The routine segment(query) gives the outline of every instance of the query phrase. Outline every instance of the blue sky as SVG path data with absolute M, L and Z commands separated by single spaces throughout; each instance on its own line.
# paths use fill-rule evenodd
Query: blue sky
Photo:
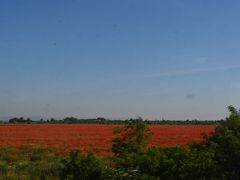
M 0 118 L 19 116 L 37 118 L 59 118 L 70 116 L 82 118 L 103 117 L 116 119 L 133 118 L 139 116 L 149 119 L 217 119 L 224 118 L 227 114 L 226 106 L 232 104 L 240 108 L 240 37 L 239 10 L 240 2 L 233 0 L 201 0 L 197 1 L 187 0 L 91 0 L 43 0 L 39 1 L 29 0 L 0 0 Z

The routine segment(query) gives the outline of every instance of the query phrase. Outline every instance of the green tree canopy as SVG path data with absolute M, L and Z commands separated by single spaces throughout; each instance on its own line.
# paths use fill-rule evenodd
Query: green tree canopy
M 144 152 L 147 146 L 151 139 L 152 133 L 151 131 L 141 118 L 138 119 L 132 120 L 130 120 L 125 126 L 121 127 L 118 127 L 114 129 L 113 133 L 118 135 L 118 137 L 114 138 L 113 141 L 112 152 L 116 154 L 116 155 L 120 155 L 133 152 L 136 153 Z

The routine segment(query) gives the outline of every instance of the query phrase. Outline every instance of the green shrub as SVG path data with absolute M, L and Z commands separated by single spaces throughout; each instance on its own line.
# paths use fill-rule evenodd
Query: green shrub
M 87 179 L 92 180 L 96 179 L 100 179 L 103 173 L 103 169 L 101 165 L 101 161 L 92 154 L 85 155 L 81 155 L 79 151 L 72 151 L 69 156 L 63 160 L 62 161 L 64 167 L 61 174 L 61 179 L 79 179 L 79 180 L 83 179 L 83 180 Z

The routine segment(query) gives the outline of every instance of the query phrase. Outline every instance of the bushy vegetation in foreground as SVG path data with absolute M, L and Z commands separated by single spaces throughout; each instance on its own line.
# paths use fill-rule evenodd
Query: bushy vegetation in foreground
M 54 150 L 47 148 L 36 147 L 34 148 L 21 147 L 17 150 L 7 147 L 0 148 L 0 179 L 78 179 L 82 180 L 93 179 L 115 179 L 119 180 L 124 179 L 162 179 L 166 180 L 183 179 L 240 179 L 240 112 L 230 105 L 229 110 L 231 114 L 221 125 L 217 126 L 216 131 L 210 136 L 206 136 L 206 141 L 202 143 L 198 143 L 190 145 L 186 148 L 178 146 L 167 148 L 146 148 L 152 134 L 144 122 L 140 119 L 131 121 L 123 127 L 116 128 L 114 132 L 119 135 L 113 140 L 113 145 L 112 149 L 115 154 L 115 157 L 98 157 L 93 154 L 82 155 L 79 151 L 73 151 L 66 156 L 54 154 Z

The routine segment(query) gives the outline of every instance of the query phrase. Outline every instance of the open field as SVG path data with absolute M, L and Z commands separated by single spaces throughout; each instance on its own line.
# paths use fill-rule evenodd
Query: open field
M 22 125 L 0 125 L 0 145 L 8 145 L 16 147 L 23 146 L 53 146 L 57 148 L 59 152 L 64 153 L 70 150 L 75 149 L 79 149 L 83 152 L 94 152 L 100 155 L 111 155 L 111 140 L 115 137 L 112 133 L 114 126 L 108 125 L 70 125 L 56 124 L 52 125 L 48 124 L 40 125 Z M 159 126 L 150 126 L 153 133 L 153 138 L 150 146 L 173 146 L 177 144 L 184 145 L 194 142 L 198 142 L 203 140 L 201 134 L 204 133 L 209 134 L 214 131 L 215 126 L 195 126 L 191 125 L 187 126 L 177 125 L 173 126 L 169 125 Z

